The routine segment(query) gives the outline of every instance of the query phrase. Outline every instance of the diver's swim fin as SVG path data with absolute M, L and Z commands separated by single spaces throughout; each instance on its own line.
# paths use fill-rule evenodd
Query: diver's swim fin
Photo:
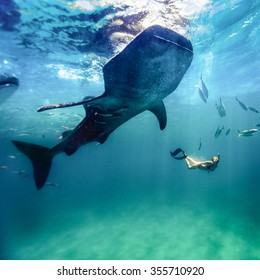
M 170 152 L 171 156 L 178 160 L 179 160 L 183 159 L 187 157 L 186 153 L 180 148 L 177 148 L 174 152 Z M 183 156 L 176 156 L 180 153 L 183 153 Z
M 33 164 L 34 178 L 37 189 L 40 190 L 44 185 L 46 181 L 49 174 L 53 157 L 52 153 L 50 153 L 50 149 L 42 146 L 25 142 L 20 141 L 12 140 L 12 143 L 22 152 L 27 156 L 28 156 L 32 163 Z

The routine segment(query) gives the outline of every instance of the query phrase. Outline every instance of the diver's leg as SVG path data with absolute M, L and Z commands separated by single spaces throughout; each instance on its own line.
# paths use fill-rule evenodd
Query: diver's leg
M 185 159 L 187 165 L 189 169 L 195 168 L 199 166 L 197 165 L 201 164 L 190 157 L 188 155 Z
M 192 158 L 190 157 L 186 157 L 190 160 L 191 163 L 195 165 L 199 163 Z
M 194 168 L 190 161 L 190 158 L 188 157 L 186 157 L 185 160 L 186 163 L 188 168 L 190 168 L 188 169 Z

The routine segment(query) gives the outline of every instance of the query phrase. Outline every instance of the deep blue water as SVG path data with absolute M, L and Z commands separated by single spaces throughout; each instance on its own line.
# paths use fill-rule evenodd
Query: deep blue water
M 259 79 L 260 43 L 259 35 L 260 11 L 260 1 L 211 1 L 207 0 L 193 1 L 101 1 L 59 1 L 5 0 L 0 2 L 0 72 L 16 73 L 20 80 L 20 86 L 16 93 L 0 106 L 1 121 L 0 132 L 0 166 L 5 167 L 0 169 L 0 259 L 260 259 L 260 169 L 259 131 L 251 137 L 238 137 L 238 130 L 254 128 L 260 123 L 259 114 L 249 110 L 245 112 L 236 101 L 235 96 L 247 105 L 260 109 Z M 46 185 L 40 192 L 35 189 L 30 161 L 11 144 L 12 139 L 32 142 L 50 147 L 56 144 L 61 133 L 68 128 L 74 128 L 84 116 L 83 107 L 77 107 L 36 113 L 36 108 L 42 105 L 80 100 L 87 95 L 99 96 L 104 91 L 102 67 L 113 55 L 117 53 L 138 33 L 152 24 L 159 24 L 173 29 L 189 38 L 194 46 L 194 58 L 191 66 L 176 91 L 164 100 L 167 111 L 168 121 L 166 129 L 160 132 L 156 118 L 149 112 L 142 113 L 118 128 L 102 146 L 92 143 L 82 147 L 71 158 L 62 153 L 55 158 L 48 181 L 56 186 Z M 209 174 L 199 170 L 188 170 L 184 161 L 175 161 L 168 152 L 180 146 L 190 155 L 198 159 L 209 159 L 218 152 L 221 156 L 218 168 Z M 197 87 L 201 73 L 210 93 L 207 104 L 200 99 Z M 222 118 L 218 115 L 215 104 L 221 97 L 227 111 L 226 117 Z M 225 129 L 217 139 L 214 135 L 218 126 Z M 200 138 L 203 146 L 198 150 Z M 232 132 L 225 136 L 228 127 Z

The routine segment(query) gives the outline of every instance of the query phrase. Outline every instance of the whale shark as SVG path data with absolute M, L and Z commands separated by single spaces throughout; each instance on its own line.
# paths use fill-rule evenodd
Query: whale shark
M 18 89 L 19 85 L 19 80 L 15 75 L 6 73 L 2 73 L 4 74 L 0 74 L 0 104 L 7 100 L 10 96 L 12 96 L 14 92 Z
M 163 101 L 164 98 L 169 95 L 177 88 L 190 65 L 193 58 L 193 50 L 191 42 L 185 37 L 170 29 L 158 25 L 154 25 L 146 29 L 137 35 L 121 52 L 110 59 L 103 67 L 103 74 L 105 86 L 105 90 L 103 94 L 97 97 L 86 97 L 81 101 L 50 105 L 39 108 L 38 111 L 82 105 L 84 106 L 86 113 L 85 117 L 73 130 L 63 131 L 61 140 L 58 144 L 51 148 L 22 141 L 12 140 L 14 145 L 31 160 L 33 167 L 33 171 L 35 183 L 38 190 L 44 186 L 49 174 L 53 158 L 56 155 L 63 152 L 69 156 L 75 153 L 81 145 L 96 141 L 102 144 L 106 141 L 110 134 L 121 125 L 137 115 L 147 110 L 152 112 L 158 119 L 160 129 L 162 130 L 166 127 L 167 119 L 166 110 Z

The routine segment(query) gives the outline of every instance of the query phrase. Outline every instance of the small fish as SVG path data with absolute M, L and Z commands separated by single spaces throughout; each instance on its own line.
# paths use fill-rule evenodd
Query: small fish
M 48 186 L 56 187 L 60 187 L 60 184 L 51 182 L 46 182 L 45 185 Z
M 226 109 L 222 101 L 222 100 L 220 96 L 220 101 L 219 102 L 221 109 L 221 110 L 223 114 L 223 116 L 226 116 Z
M 25 170 L 15 170 L 11 172 L 14 174 L 20 175 L 24 176 L 26 173 L 26 171 Z
M 202 145 L 201 139 L 200 138 L 199 148 L 198 146 L 198 151 L 201 149 Z
M 258 129 L 247 129 L 249 130 L 244 130 L 240 132 L 238 129 L 238 131 L 239 135 L 238 133 L 239 138 L 241 136 L 247 136 L 245 137 L 253 136 L 254 133 L 258 131 Z
M 12 155 L 9 155 L 8 158 L 13 159 L 17 158 L 16 157 Z
M 0 165 L 0 169 L 7 169 L 9 167 L 7 166 L 3 166 L 5 165 L 1 166 Z
M 249 106 L 248 105 L 248 109 L 256 113 L 259 113 L 259 110 L 253 107 Z
M 221 99 L 221 98 L 220 96 L 219 104 L 216 103 L 216 107 L 220 116 L 221 117 L 227 116 L 226 115 L 226 110 L 224 105 Z
M 63 128 L 67 130 L 73 130 L 71 129 L 73 128 L 62 125 L 61 128 Z
M 215 137 L 216 139 L 219 135 L 219 125 L 215 133 Z
M 237 97 L 235 97 L 240 106 L 246 111 L 248 110 L 248 109 L 247 105 L 246 105 L 239 100 L 238 101 Z
M 200 81 L 201 79 L 202 91 L 203 93 L 207 100 L 208 98 L 208 90 L 202 78 L 202 76 L 201 74 Z
M 226 132 L 225 134 L 226 136 L 229 135 L 231 129 L 229 128 Z
M 23 170 L 13 170 L 12 172 L 13 174 L 17 174 L 20 175 L 25 173 L 27 171 Z
M 224 126 L 223 125 L 219 132 L 219 136 L 224 129 Z
M 224 126 L 221 127 L 223 128 L 220 128 L 218 127 L 215 133 L 215 138 L 218 138 L 219 137 L 221 133 L 224 128 Z
M 253 126 L 260 127 L 260 124 L 257 124 Z
M 30 136 L 32 134 L 30 133 L 21 133 L 17 136 L 25 137 L 26 136 Z
M 207 103 L 207 99 L 204 94 L 202 90 L 198 87 L 199 94 L 202 100 L 206 103 Z

